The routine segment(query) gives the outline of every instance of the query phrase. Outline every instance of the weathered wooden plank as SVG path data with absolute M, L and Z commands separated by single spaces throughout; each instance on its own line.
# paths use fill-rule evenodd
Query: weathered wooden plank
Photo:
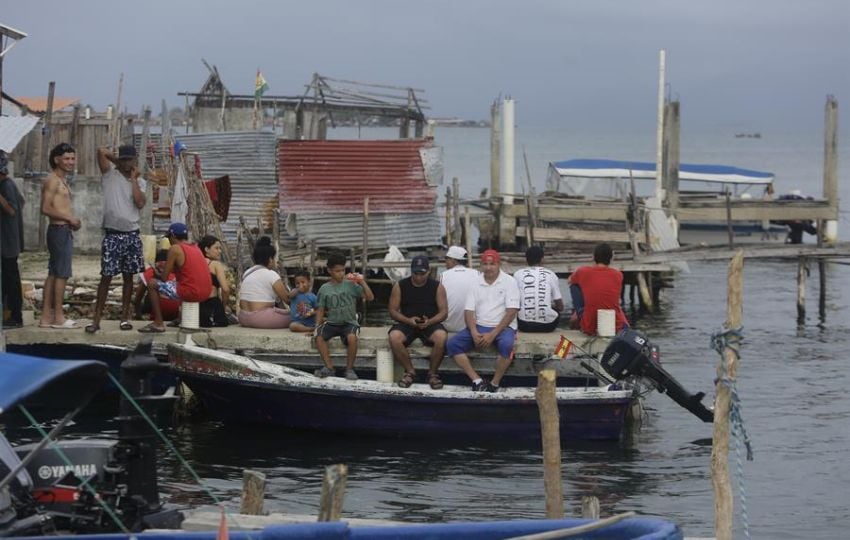
M 787 245 L 783 244 L 767 245 L 754 245 L 742 247 L 745 257 L 749 259 L 762 258 L 796 258 L 802 256 L 839 258 L 850 257 L 850 243 L 844 243 L 821 247 L 814 245 Z M 658 252 L 652 254 L 640 256 L 635 262 L 642 263 L 667 263 L 675 261 L 691 261 L 730 260 L 735 253 L 723 245 L 717 249 L 710 248 L 684 251 Z
M 534 232 L 534 238 L 536 242 L 558 241 L 573 242 L 608 242 L 629 243 L 629 238 L 627 232 L 611 231 L 598 231 L 571 229 L 545 228 L 537 228 Z M 517 226 L 517 236 L 522 237 L 526 235 L 526 226 Z

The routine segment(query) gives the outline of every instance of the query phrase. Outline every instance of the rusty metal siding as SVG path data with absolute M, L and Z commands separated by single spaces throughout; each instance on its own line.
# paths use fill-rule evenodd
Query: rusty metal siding
M 369 213 L 369 247 L 374 249 L 385 248 L 391 245 L 403 248 L 432 246 L 441 244 L 441 225 L 439 217 L 436 213 L 374 214 Z M 317 246 L 322 247 L 351 248 L 363 245 L 362 230 L 363 225 L 362 214 L 348 213 L 308 213 L 297 214 L 295 219 L 298 238 L 306 243 L 315 241 Z
M 278 145 L 278 174 L 281 210 L 299 215 L 317 212 L 362 213 L 364 197 L 369 197 L 369 213 L 434 213 L 437 194 L 435 185 L 429 184 L 420 150 L 434 147 L 431 140 L 319 141 L 279 140 Z M 429 170 L 435 166 L 429 161 Z
M 275 134 L 270 132 L 248 131 L 244 132 L 231 132 L 188 134 L 176 135 L 175 139 L 181 141 L 189 152 L 197 152 L 200 156 L 202 173 L 204 180 L 226 175 L 230 175 L 232 196 L 228 221 L 222 224 L 222 231 L 229 242 L 235 242 L 239 217 L 243 216 L 250 227 L 255 227 L 259 216 L 262 220 L 263 226 L 268 232 L 273 224 L 273 211 L 278 205 L 278 197 L 275 170 Z

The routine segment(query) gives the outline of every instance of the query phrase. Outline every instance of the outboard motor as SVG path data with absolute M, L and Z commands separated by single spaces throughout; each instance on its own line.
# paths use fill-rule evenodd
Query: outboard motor
M 178 528 L 182 520 L 182 514 L 175 510 L 164 510 L 159 498 L 157 471 L 156 435 L 136 407 L 123 394 L 120 400 L 119 427 L 119 438 L 113 449 L 110 461 L 103 469 L 105 474 L 96 485 L 98 496 L 116 509 L 119 517 L 129 530 L 138 531 L 148 528 Z M 164 398 L 151 394 L 151 385 L 154 374 L 163 367 L 152 353 L 152 340 L 148 338 L 139 343 L 136 348 L 121 365 L 121 384 L 133 399 L 148 416 L 155 417 Z M 108 516 L 104 516 L 99 503 L 87 490 L 80 490 L 74 513 L 78 531 L 95 532 L 109 530 L 114 527 Z
M 692 395 L 660 365 L 658 348 L 651 344 L 647 336 L 635 330 L 625 329 L 612 339 L 602 355 L 601 366 L 611 377 L 618 381 L 633 377 L 646 379 L 662 393 L 667 393 L 670 398 L 705 422 L 713 422 L 713 412 L 704 406 L 701 401 L 705 394 L 701 392 Z

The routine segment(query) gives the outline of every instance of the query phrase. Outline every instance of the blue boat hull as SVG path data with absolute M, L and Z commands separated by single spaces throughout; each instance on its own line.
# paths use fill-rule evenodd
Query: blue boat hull
M 345 522 L 327 522 L 291 525 L 270 526 L 260 531 L 231 531 L 228 536 L 232 540 L 285 540 L 309 538 L 319 540 L 380 540 L 385 539 L 422 540 L 464 539 L 471 540 L 494 540 L 541 533 L 575 527 L 591 523 L 591 520 L 580 519 L 542 520 L 497 521 L 473 523 L 467 522 L 416 525 L 351 527 Z M 667 521 L 651 518 L 631 518 L 582 533 L 580 539 L 629 540 L 680 540 L 684 537 L 678 526 Z M 217 540 L 217 531 L 195 533 L 159 531 L 132 535 L 92 535 L 48 537 L 84 540 L 127 540 L 132 537 L 147 540 Z
M 193 391 L 214 417 L 233 422 L 276 425 L 289 428 L 344 433 L 370 434 L 395 437 L 503 438 L 513 440 L 535 440 L 540 438 L 539 411 L 534 399 L 504 401 L 467 399 L 449 400 L 418 396 L 376 395 L 368 393 L 343 392 L 326 389 L 309 389 L 288 387 L 273 383 L 249 381 L 237 381 L 199 374 L 181 374 L 181 378 Z M 578 399 L 559 404 L 561 438 L 573 440 L 617 440 L 622 436 L 627 412 L 632 399 L 613 398 L 608 400 Z

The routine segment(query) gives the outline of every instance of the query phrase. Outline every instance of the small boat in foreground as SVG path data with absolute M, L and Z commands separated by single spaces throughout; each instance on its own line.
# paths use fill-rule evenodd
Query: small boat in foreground
M 504 388 L 498 393 L 473 392 L 469 386 L 448 385 L 437 391 L 424 384 L 415 384 L 409 388 L 400 388 L 394 384 L 367 380 L 350 381 L 337 377 L 320 378 L 299 370 L 234 354 L 188 345 L 170 344 L 168 348 L 169 362 L 174 372 L 197 396 L 211 415 L 226 421 L 281 426 L 287 428 L 408 438 L 438 437 L 449 440 L 464 437 L 475 439 L 535 440 L 540 438 L 539 412 L 533 387 Z M 616 385 L 598 387 L 556 388 L 561 437 L 565 439 L 616 440 L 622 436 L 630 408 L 638 399 L 636 392 Z

